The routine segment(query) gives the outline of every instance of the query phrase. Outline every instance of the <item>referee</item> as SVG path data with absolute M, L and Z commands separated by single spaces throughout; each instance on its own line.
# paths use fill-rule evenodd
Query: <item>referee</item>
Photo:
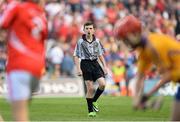
M 88 114 L 89 117 L 95 117 L 97 112 L 99 111 L 98 107 L 97 100 L 103 92 L 105 88 L 105 81 L 104 77 L 107 72 L 106 64 L 103 56 L 104 52 L 104 49 L 101 44 L 99 40 L 99 39 L 96 38 L 94 34 L 95 32 L 95 28 L 93 23 L 91 22 L 86 22 L 84 25 L 83 29 L 85 34 L 83 34 L 81 38 L 78 41 L 76 45 L 76 47 L 74 51 L 74 60 L 77 70 L 79 76 L 83 76 L 83 78 L 85 82 L 87 91 L 86 93 L 86 97 L 88 108 L 89 113 Z M 97 81 L 99 85 L 94 95 L 94 88 L 93 84 L 96 80 Z M 99 65 L 98 60 L 101 61 L 102 67 Z

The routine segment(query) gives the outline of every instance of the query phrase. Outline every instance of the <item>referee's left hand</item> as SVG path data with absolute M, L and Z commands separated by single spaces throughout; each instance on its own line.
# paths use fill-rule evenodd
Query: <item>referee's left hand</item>
M 78 77 L 79 76 L 82 76 L 82 71 L 79 69 L 77 72 Z
M 106 76 L 108 73 L 107 68 L 104 68 L 104 75 Z

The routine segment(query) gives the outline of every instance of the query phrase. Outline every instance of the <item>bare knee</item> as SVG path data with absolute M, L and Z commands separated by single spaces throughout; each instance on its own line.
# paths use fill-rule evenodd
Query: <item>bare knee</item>
M 104 90 L 106 85 L 104 84 L 106 83 L 99 85 L 99 89 Z
M 106 85 L 106 83 L 104 79 L 105 78 L 102 78 L 98 80 L 99 85 L 99 89 L 104 90 Z
M 93 93 L 94 89 L 92 86 L 87 86 L 87 92 L 89 93 Z
M 91 81 L 87 81 L 86 84 L 87 91 L 86 96 L 89 98 L 93 97 L 94 87 L 93 86 L 93 82 Z

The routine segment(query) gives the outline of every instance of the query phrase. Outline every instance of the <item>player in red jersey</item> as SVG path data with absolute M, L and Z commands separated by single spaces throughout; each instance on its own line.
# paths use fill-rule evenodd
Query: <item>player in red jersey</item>
M 0 18 L 0 28 L 7 29 L 8 33 L 7 45 L 8 51 L 8 56 L 6 69 L 7 73 L 6 79 L 8 88 L 8 98 L 11 104 L 13 116 L 15 121 L 28 121 L 28 102 L 31 97 L 33 92 L 37 89 L 39 80 L 44 71 L 45 67 L 45 47 L 44 45 L 47 33 L 47 24 L 45 14 L 43 8 L 39 4 L 39 2 L 43 2 L 45 0 L 25 0 L 21 3 L 14 3 L 10 2 L 7 7 L 3 14 Z

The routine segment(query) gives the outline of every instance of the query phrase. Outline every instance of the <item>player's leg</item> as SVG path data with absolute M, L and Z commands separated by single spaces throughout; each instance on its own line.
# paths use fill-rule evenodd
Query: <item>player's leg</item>
M 93 103 L 92 105 L 93 100 L 94 88 L 93 81 L 89 80 L 87 80 L 85 81 L 86 85 L 87 92 L 86 93 L 86 97 L 88 108 L 88 112 L 89 112 L 88 116 L 92 117 L 96 116 L 95 112 L 93 112 Z
M 29 99 L 31 95 L 31 88 L 30 90 L 32 75 L 25 71 L 13 71 L 7 74 L 8 97 L 8 98 L 10 102 L 12 110 L 13 117 L 15 121 L 27 121 L 29 120 L 28 115 L 28 105 Z
M 106 83 L 104 78 L 102 77 L 98 79 L 97 80 L 97 81 L 99 85 L 99 87 L 97 89 L 95 94 L 93 98 L 93 102 L 96 102 L 103 92 L 105 88 Z
M 93 110 L 93 106 L 92 104 L 93 100 L 94 88 L 92 75 L 93 69 L 92 71 L 93 67 L 92 69 L 92 63 L 91 61 L 83 60 L 82 59 L 80 66 L 81 64 L 81 67 L 83 78 L 85 82 L 86 88 L 86 98 L 88 109 L 88 113 L 89 111 L 88 115 L 89 117 L 93 117 L 97 115 L 96 114 Z
M 93 102 L 96 102 L 99 97 L 100 97 L 104 90 L 106 85 L 105 79 L 102 77 L 98 79 L 97 80 L 97 81 L 99 85 L 99 87 L 97 89 L 95 94 L 93 98 Z
M 99 111 L 98 106 L 98 105 L 97 101 L 99 97 L 100 97 L 103 92 L 105 88 L 106 82 L 105 83 L 104 73 L 101 67 L 98 62 L 94 62 L 94 66 L 93 64 L 94 68 L 93 75 L 93 81 L 97 81 L 99 85 L 97 89 L 93 98 L 93 107 L 96 112 L 98 112 Z
M 28 107 L 28 101 L 26 100 L 16 100 L 12 102 L 11 105 L 13 116 L 14 120 L 17 121 L 28 121 L 29 120 L 28 117 L 28 110 L 27 105 Z
M 176 94 L 175 99 L 173 103 L 172 110 L 172 115 L 171 120 L 174 121 L 180 121 L 180 85 Z
M 174 121 L 180 121 L 180 100 L 177 101 L 176 99 L 173 104 L 172 113 L 172 115 L 171 120 Z
M 102 78 L 98 78 L 97 81 L 99 85 L 99 87 L 97 89 L 93 98 L 93 108 L 97 113 L 99 110 L 97 101 L 99 97 L 100 97 L 103 92 L 105 88 L 105 84 L 106 85 L 104 77 L 100 77 Z
M 0 122 L 3 122 L 3 118 L 0 113 Z M 0 85 L 2 83 L 1 79 L 0 81 Z
M 3 122 L 4 121 L 2 116 L 0 114 L 0 122 Z

